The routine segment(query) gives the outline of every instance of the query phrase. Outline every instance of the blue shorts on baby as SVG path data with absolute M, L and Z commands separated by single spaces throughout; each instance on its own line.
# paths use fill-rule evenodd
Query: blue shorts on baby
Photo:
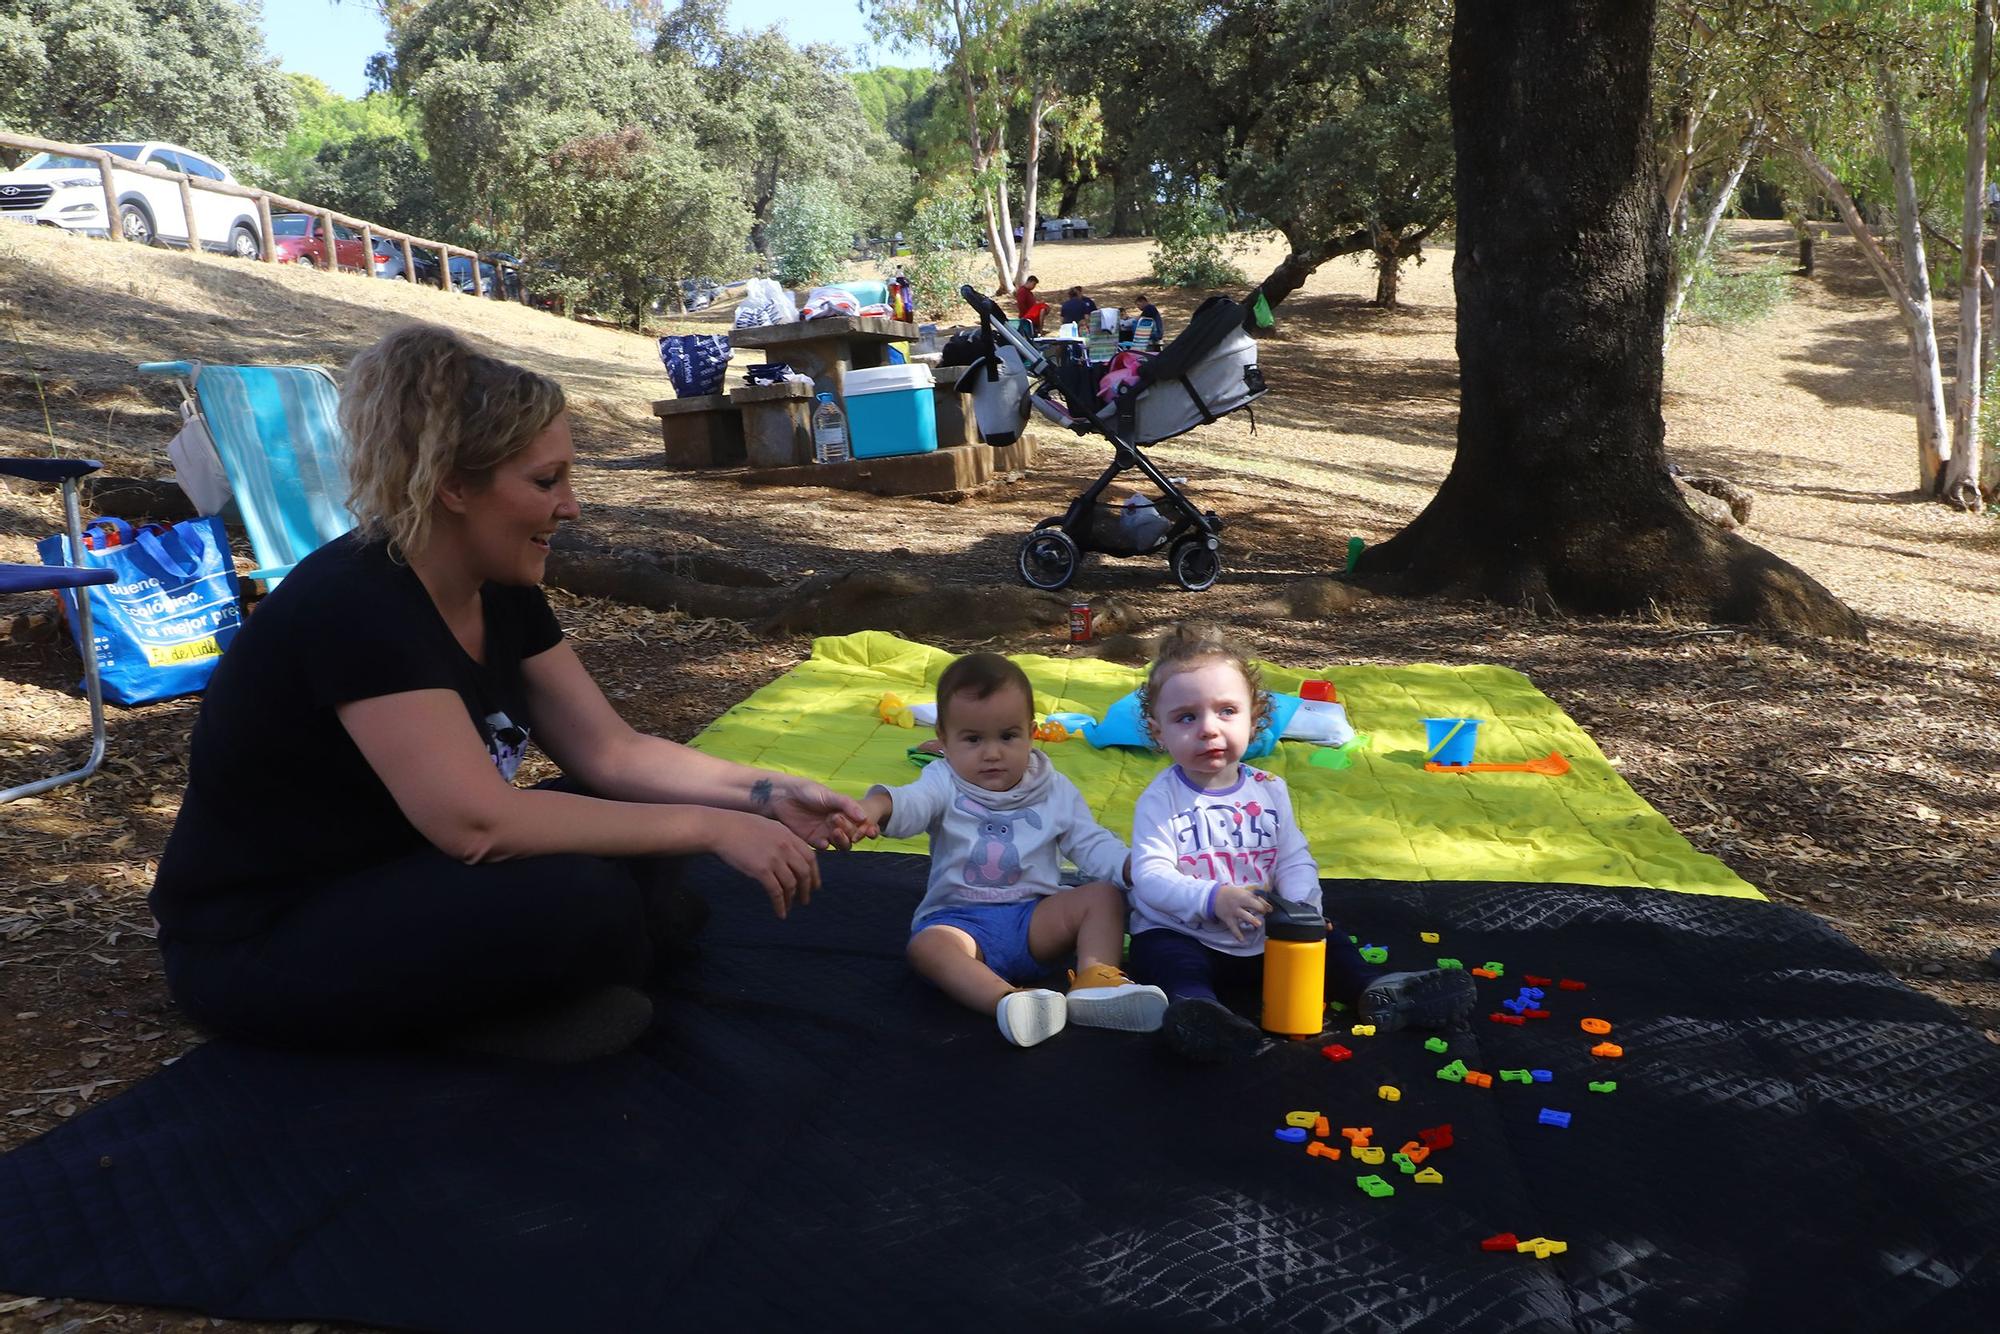
M 1030 920 L 1040 897 L 1019 902 L 980 907 L 948 907 L 927 915 L 913 924 L 913 935 L 932 926 L 951 926 L 963 931 L 974 940 L 986 965 L 1006 981 L 1018 985 L 1035 980 L 1050 971 L 1047 966 L 1036 961 L 1029 948 Z

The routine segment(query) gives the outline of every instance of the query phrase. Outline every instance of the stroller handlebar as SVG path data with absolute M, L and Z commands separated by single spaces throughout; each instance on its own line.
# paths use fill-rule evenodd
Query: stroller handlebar
M 1004 313 L 997 303 L 967 283 L 959 288 L 959 294 L 974 311 L 983 316 L 990 316 L 1003 322 L 1005 321 Z

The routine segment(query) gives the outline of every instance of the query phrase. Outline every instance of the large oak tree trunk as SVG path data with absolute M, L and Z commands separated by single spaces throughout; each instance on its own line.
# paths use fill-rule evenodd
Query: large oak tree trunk
M 1675 491 L 1663 453 L 1661 330 L 1667 296 L 1666 222 L 1651 150 L 1648 74 L 1654 11 L 1652 0 L 1458 0 L 1450 58 L 1459 229 L 1454 263 L 1461 384 L 1458 448 L 1452 469 L 1431 504 L 1400 534 L 1363 554 L 1356 571 L 1365 580 L 1396 591 L 1486 597 L 1512 604 L 1603 614 L 1666 610 L 1703 619 L 1862 637 L 1861 619 L 1810 577 L 1770 553 L 1699 521 Z

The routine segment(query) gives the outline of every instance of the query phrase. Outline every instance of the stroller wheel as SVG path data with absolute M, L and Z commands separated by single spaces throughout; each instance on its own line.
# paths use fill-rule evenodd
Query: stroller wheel
M 1031 533 L 1022 543 L 1017 562 L 1020 573 L 1025 582 L 1038 589 L 1053 591 L 1065 587 L 1075 575 L 1081 556 L 1074 541 L 1061 528 L 1044 528 Z
M 1170 567 L 1177 582 L 1187 591 L 1203 591 L 1213 585 L 1222 571 L 1219 550 L 1207 539 L 1196 537 L 1184 539 L 1175 545 L 1169 556 Z

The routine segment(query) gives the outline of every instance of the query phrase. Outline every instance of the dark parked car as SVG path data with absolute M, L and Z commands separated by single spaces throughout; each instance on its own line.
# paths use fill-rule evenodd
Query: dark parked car
M 496 252 L 481 255 L 479 263 L 479 286 L 482 294 L 496 300 L 519 300 L 520 292 L 518 270 L 512 267 L 514 257 Z M 471 262 L 466 256 L 453 254 L 450 260 L 450 273 L 453 284 L 460 292 L 469 293 L 474 291 Z M 495 259 L 508 261 L 510 266 L 505 272 L 504 292 L 496 277 Z
M 373 247 L 375 275 L 379 278 L 413 280 L 405 271 L 402 245 L 398 242 L 379 236 L 374 239 Z M 435 287 L 438 283 L 438 262 L 434 253 L 422 248 L 413 246 L 410 251 L 415 269 L 414 282 Z

